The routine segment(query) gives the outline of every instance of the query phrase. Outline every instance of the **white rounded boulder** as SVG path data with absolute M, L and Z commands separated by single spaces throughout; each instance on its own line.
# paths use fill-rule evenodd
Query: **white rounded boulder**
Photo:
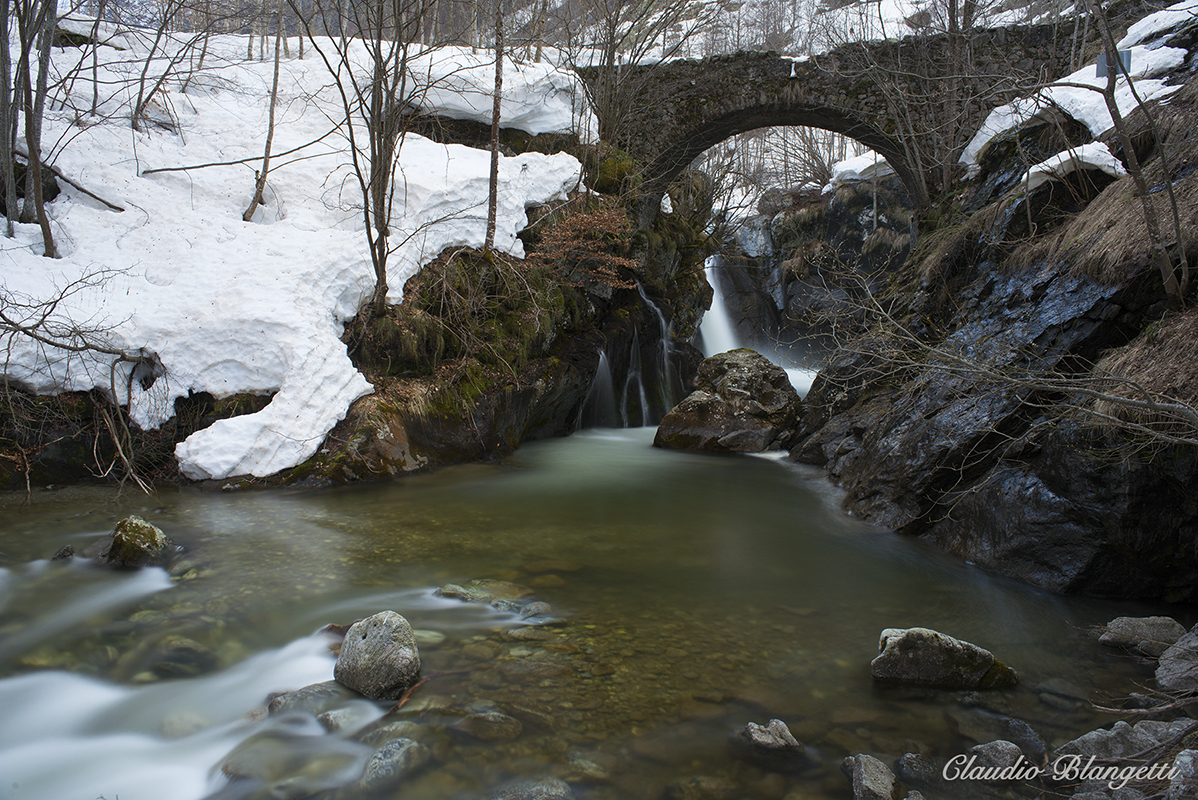
M 393 611 L 384 611 L 355 623 L 346 634 L 334 670 L 334 676 L 337 681 L 371 699 L 399 699 L 406 690 L 418 682 L 421 665 L 413 630 L 405 618 Z

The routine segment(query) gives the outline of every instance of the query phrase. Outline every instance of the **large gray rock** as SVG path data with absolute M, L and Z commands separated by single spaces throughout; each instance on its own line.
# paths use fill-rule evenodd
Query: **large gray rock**
M 758 452 L 787 446 L 796 425 L 801 402 L 784 370 L 752 350 L 741 348 L 707 358 L 700 364 L 696 381 L 696 389 L 663 418 L 655 436 L 654 445 L 662 448 L 726 452 Z
M 1161 656 L 1155 675 L 1158 686 L 1168 691 L 1188 691 L 1198 688 L 1198 627 L 1197 625 L 1165 650 Z
M 927 628 L 916 627 L 908 629 L 885 629 L 880 636 L 879 654 L 871 663 L 871 674 L 875 680 L 948 689 L 978 689 L 1011 687 L 1017 683 L 1017 674 L 993 656 L 988 650 Z
M 865 754 L 858 755 L 846 757 L 842 763 L 841 768 L 852 780 L 854 800 L 894 800 L 896 785 L 895 775 L 883 762 L 872 756 Z
M 1186 629 L 1173 618 L 1165 616 L 1153 616 L 1151 617 L 1119 617 L 1109 622 L 1099 640 L 1103 644 L 1137 650 L 1151 657 L 1159 657 L 1173 644 L 1186 634 Z
M 334 670 L 334 677 L 340 683 L 372 699 L 399 699 L 405 691 L 418 681 L 421 665 L 413 630 L 405 618 L 393 611 L 384 611 L 354 624 L 346 634 Z

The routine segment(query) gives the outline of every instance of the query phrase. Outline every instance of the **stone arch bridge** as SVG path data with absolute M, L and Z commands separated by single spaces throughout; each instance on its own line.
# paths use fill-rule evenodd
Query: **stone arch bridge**
M 604 139 L 615 142 L 645 167 L 641 182 L 638 216 L 641 227 L 651 225 L 665 190 L 703 151 L 736 134 L 770 126 L 807 126 L 842 133 L 882 154 L 906 184 L 913 199 L 926 202 L 926 167 L 919 163 L 928 146 L 918 121 L 899 120 L 899 108 L 917 106 L 956 154 L 960 152 L 989 110 L 1068 70 L 1073 28 L 1044 25 L 980 30 L 954 40 L 946 35 L 914 36 L 902 39 L 845 45 L 826 54 L 800 60 L 768 52 L 749 52 L 649 65 L 616 67 L 614 75 L 595 68 L 580 70 L 600 108 L 614 109 L 601 122 Z M 955 108 L 945 108 L 950 82 L 960 100 Z M 956 65 L 969 64 L 967 72 Z

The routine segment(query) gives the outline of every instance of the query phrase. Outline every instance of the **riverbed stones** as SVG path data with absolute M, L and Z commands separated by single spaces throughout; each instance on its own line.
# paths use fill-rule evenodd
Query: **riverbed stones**
M 1018 683 L 1015 671 L 996 659 L 990 651 L 975 645 L 927 628 L 917 627 L 906 629 L 886 629 L 880 634 L 879 654 L 871 663 L 871 674 L 875 680 L 944 689 L 971 689 L 1008 688 Z
M 316 684 L 311 684 L 300 689 L 275 695 L 268 700 L 268 711 L 273 716 L 293 712 L 303 712 L 318 715 L 354 696 L 345 686 L 335 681 L 327 681 Z
M 489 796 L 489 800 L 570 800 L 574 797 L 570 787 L 565 781 L 552 777 L 520 780 L 502 786 L 492 791 Z
M 512 602 L 520 606 L 531 600 L 534 591 L 526 586 L 506 581 L 491 579 L 473 579 L 464 584 L 446 584 L 438 588 L 435 594 L 446 598 L 491 605 L 505 601 Z
M 1168 691 L 1189 691 L 1198 688 L 1198 624 L 1192 629 L 1178 639 L 1163 652 L 1156 670 L 1155 677 L 1159 686 Z
M 525 625 L 563 625 L 567 623 L 564 618 L 554 615 L 550 604 L 538 598 L 530 587 L 504 580 L 490 579 L 475 579 L 462 584 L 444 584 L 434 592 L 439 596 L 474 603 L 489 605 L 497 610 L 518 615 Z
M 729 779 L 714 776 L 698 775 L 690 778 L 678 779 L 668 783 L 661 795 L 661 800 L 735 800 L 739 797 L 738 786 Z
M 1179 753 L 1174 759 L 1170 772 L 1171 778 L 1166 800 L 1191 800 L 1198 795 L 1198 750 L 1186 749 Z
M 431 755 L 427 747 L 409 738 L 397 738 L 386 742 L 377 748 L 367 761 L 359 786 L 363 789 L 373 791 L 383 789 L 398 783 L 408 776 L 420 770 L 429 762 Z
M 1174 619 L 1166 616 L 1132 617 L 1117 617 L 1108 623 L 1099 640 L 1102 644 L 1136 650 L 1150 657 L 1159 657 L 1173 644 L 1186 634 L 1186 629 Z
M 405 618 L 393 611 L 384 611 L 356 623 L 348 631 L 342 644 L 334 670 L 334 676 L 337 681 L 371 699 L 397 700 L 419 680 L 421 664 L 412 628 Z
M 134 514 L 117 522 L 111 535 L 111 541 L 100 557 L 105 564 L 125 568 L 135 568 L 150 565 L 161 565 L 165 563 L 173 550 L 171 542 L 162 530 Z
M 975 707 L 960 707 L 947 712 L 946 716 L 950 726 L 960 738 L 980 744 L 1002 739 L 1016 744 L 1027 758 L 1037 763 L 1042 762 L 1047 752 L 1047 745 L 1042 736 L 1024 720 L 1007 715 Z
M 731 743 L 733 753 L 744 760 L 766 770 L 791 773 L 804 771 L 814 765 L 814 759 L 801 742 L 796 739 L 784 721 L 772 718 L 766 726 L 750 722 L 733 736 Z
M 996 770 L 996 774 L 1003 774 L 1001 770 L 1010 770 L 1024 760 L 1022 749 L 1014 743 L 1006 740 L 996 740 L 971 747 L 967 755 L 976 757 L 975 764 L 978 768 Z M 1005 774 L 1014 774 L 1010 771 Z
M 841 769 L 848 775 L 852 782 L 854 800 L 894 800 L 896 787 L 896 779 L 892 771 L 882 762 L 876 758 L 867 754 L 858 754 L 844 758 Z
M 696 380 L 696 390 L 686 397 L 662 419 L 654 439 L 654 445 L 661 448 L 721 452 L 759 452 L 787 447 L 797 424 L 801 401 L 784 370 L 752 350 L 741 348 L 707 358 L 700 364 Z
M 518 719 L 496 711 L 467 715 L 453 725 L 453 729 L 478 739 L 491 742 L 507 742 L 512 741 L 519 737 L 523 730 L 523 725 Z
M 1092 757 L 1098 760 L 1116 760 L 1150 749 L 1182 733 L 1194 721 L 1189 719 L 1180 719 L 1170 722 L 1148 720 L 1140 721 L 1133 726 L 1124 721 L 1118 721 L 1109 729 L 1099 729 L 1091 731 L 1057 748 L 1052 755 L 1054 760 L 1077 756 L 1083 764 Z

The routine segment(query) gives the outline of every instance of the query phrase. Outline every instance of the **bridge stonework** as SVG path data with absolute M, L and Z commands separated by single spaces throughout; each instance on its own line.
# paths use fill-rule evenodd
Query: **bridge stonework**
M 820 128 L 849 136 L 882 154 L 905 182 L 914 200 L 926 202 L 926 164 L 918 163 L 930 134 L 911 122 L 910 111 L 916 105 L 956 157 L 990 109 L 1055 78 L 1069 66 L 1072 28 L 1045 25 L 976 31 L 954 43 L 944 34 L 847 45 L 810 59 L 796 60 L 770 52 L 750 52 L 640 66 L 622 66 L 615 81 L 597 81 L 594 69 L 581 71 L 594 90 L 604 83 L 628 94 L 619 120 L 601 120 L 601 128 L 644 167 L 638 215 L 642 228 L 651 224 L 664 191 L 703 151 L 734 135 L 759 128 L 788 125 Z M 955 81 L 957 108 L 944 108 L 947 81 Z

